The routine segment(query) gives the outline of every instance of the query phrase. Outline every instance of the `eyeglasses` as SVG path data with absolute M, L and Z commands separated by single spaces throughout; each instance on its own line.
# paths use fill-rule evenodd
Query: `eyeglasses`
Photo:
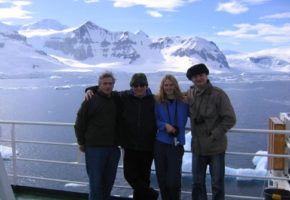
M 101 84 L 106 85 L 114 85 L 114 83 L 112 82 L 104 82 Z
M 148 85 L 144 84 L 133 84 L 133 87 L 136 88 L 141 87 L 142 88 Z

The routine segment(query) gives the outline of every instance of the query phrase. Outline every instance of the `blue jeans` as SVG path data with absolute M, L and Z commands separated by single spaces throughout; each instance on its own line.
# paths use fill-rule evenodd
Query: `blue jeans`
M 85 150 L 86 169 L 89 177 L 89 200 L 109 200 L 111 191 L 115 180 L 118 164 L 120 157 L 120 149 L 117 147 L 100 147 L 86 147 Z
M 197 155 L 193 153 L 192 156 L 192 171 L 193 179 L 192 196 L 192 200 L 207 200 L 207 195 L 205 179 L 206 181 L 206 173 L 207 165 L 209 165 L 209 169 L 211 177 L 212 197 L 213 200 L 224 200 L 225 198 L 224 186 L 225 164 L 225 154 L 224 152 L 219 154 L 206 156 Z

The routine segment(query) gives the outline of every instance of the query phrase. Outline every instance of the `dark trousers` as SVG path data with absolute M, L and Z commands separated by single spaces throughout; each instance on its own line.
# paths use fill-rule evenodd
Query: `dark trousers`
M 120 156 L 120 149 L 117 147 L 86 147 L 85 150 L 86 169 L 89 177 L 89 189 L 90 187 L 89 196 L 89 200 L 109 200 L 111 191 L 114 183 L 117 171 L 118 164 Z
M 150 183 L 151 167 L 153 159 L 153 152 L 149 151 L 140 151 L 129 149 L 125 149 L 124 152 L 124 174 L 125 178 L 130 185 L 133 189 L 134 190 L 133 197 L 134 200 L 156 200 L 158 197 L 158 192 L 150 188 Z
M 161 194 L 162 200 L 180 200 L 181 185 L 181 181 L 182 159 L 184 153 L 184 149 L 182 145 L 175 146 L 171 144 L 167 144 L 157 141 L 156 140 L 154 151 L 154 159 L 157 177 L 160 190 Z
M 225 153 L 216 154 L 216 155 L 203 156 L 197 155 L 193 153 L 192 156 L 192 171 L 193 181 L 192 196 L 192 200 L 207 200 L 207 195 L 205 179 L 206 181 L 206 173 L 207 165 L 209 165 L 209 169 L 211 177 L 212 197 L 213 200 L 224 200 L 225 198 L 224 186 L 225 164 Z

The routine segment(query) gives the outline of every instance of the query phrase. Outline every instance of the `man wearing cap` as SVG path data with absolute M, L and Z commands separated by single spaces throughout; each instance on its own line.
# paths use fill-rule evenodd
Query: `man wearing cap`
M 205 180 L 206 178 L 206 171 L 208 164 L 211 177 L 212 195 L 212 200 L 221 200 L 225 199 L 224 183 L 225 165 L 225 153 L 227 146 L 227 138 L 226 134 L 229 129 L 233 127 L 236 121 L 235 113 L 227 94 L 221 89 L 212 85 L 208 79 L 209 71 L 205 64 L 197 64 L 189 68 L 186 74 L 187 78 L 193 82 L 193 84 L 187 92 L 190 113 L 192 140 L 192 171 L 193 177 L 192 200 L 206 200 L 207 196 Z
M 124 166 L 124 177 L 134 190 L 133 197 L 134 200 L 158 200 L 158 192 L 151 188 L 150 187 L 150 183 L 151 167 L 153 159 L 153 150 L 157 128 L 156 126 L 154 109 L 155 103 L 154 97 L 151 91 L 148 87 L 148 83 L 146 75 L 143 73 L 134 73 L 130 82 L 131 89 L 129 90 L 119 92 L 115 92 L 115 97 L 119 110 L 118 119 L 119 140 L 121 145 L 124 149 L 124 158 L 123 162 Z M 91 89 L 86 92 L 86 98 L 89 98 L 94 90 L 95 93 L 96 88 L 88 88 Z

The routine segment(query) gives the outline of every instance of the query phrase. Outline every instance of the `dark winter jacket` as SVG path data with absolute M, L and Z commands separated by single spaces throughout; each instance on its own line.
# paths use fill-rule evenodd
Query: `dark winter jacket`
M 147 89 L 146 95 L 141 98 L 135 97 L 132 91 L 124 91 L 119 93 L 121 101 L 122 109 L 120 116 L 119 122 L 120 138 L 121 146 L 125 148 L 136 150 L 153 151 L 153 148 L 157 130 L 156 125 L 154 110 L 155 101 L 154 97 L 149 89 Z
M 157 130 L 156 125 L 154 109 L 155 102 L 154 97 L 150 90 L 151 89 L 147 89 L 145 96 L 141 98 L 135 97 L 132 90 L 128 90 L 120 92 L 113 92 L 113 96 L 117 106 L 118 112 L 117 128 L 118 130 L 118 140 L 123 148 L 144 151 L 153 151 L 153 148 Z M 97 87 L 91 87 L 86 90 L 91 89 L 95 94 Z
M 79 145 L 92 146 L 112 146 L 117 144 L 116 137 L 116 114 L 117 116 L 116 106 L 115 102 L 112 97 L 109 97 L 102 93 L 97 91 L 93 97 L 89 100 L 83 102 L 77 114 L 77 118 L 74 126 L 77 139 Z

